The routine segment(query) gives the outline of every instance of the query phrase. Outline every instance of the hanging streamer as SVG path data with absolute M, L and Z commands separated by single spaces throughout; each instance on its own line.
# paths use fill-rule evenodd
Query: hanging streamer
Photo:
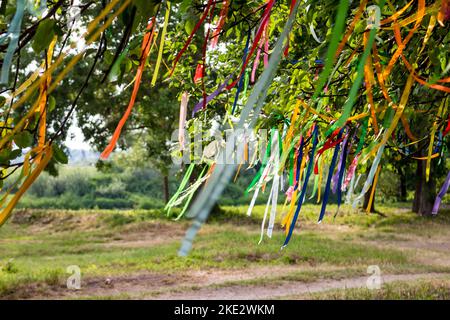
M 155 71 L 154 71 L 151 83 L 152 87 L 153 86 L 157 83 L 156 82 L 158 76 L 158 72 L 161 64 L 166 34 L 167 32 L 167 28 L 169 20 L 170 12 L 170 8 L 171 6 L 170 1 L 167 1 L 167 7 L 165 15 L 164 20 L 163 30 L 161 34 L 161 38 L 159 47 L 157 60 L 155 66 Z
M 235 87 L 245 70 L 245 69 L 257 46 L 267 23 L 269 22 L 271 10 L 275 2 L 275 0 L 268 0 L 268 1 L 263 14 L 262 20 L 257 32 L 251 48 L 241 68 L 240 74 L 239 74 L 237 79 L 227 86 L 227 90 L 230 90 Z
M 219 37 L 219 36 L 226 21 L 230 3 L 231 0 L 224 0 L 222 3 L 222 7 L 219 15 L 219 19 L 211 39 L 211 47 L 213 48 L 217 45 Z
M 10 25 L 8 31 L 7 37 L 10 41 L 3 61 L 0 78 L 0 84 L 7 84 L 9 79 L 9 75 L 14 54 L 18 46 L 21 27 L 22 22 L 25 9 L 25 0 L 17 0 L 16 5 L 16 12 Z
M 281 59 L 285 41 L 292 28 L 299 6 L 299 2 L 297 2 L 283 29 L 282 33 L 277 41 L 272 55 L 269 64 L 260 77 L 241 112 L 240 118 L 235 129 L 244 129 L 244 125 L 249 129 L 253 128 L 256 118 L 260 111 L 267 95 L 267 89 L 275 76 L 275 72 Z M 212 207 L 220 195 L 231 178 L 237 166 L 233 164 L 231 165 L 222 165 L 218 164 L 210 179 L 210 182 L 201 192 L 189 210 L 188 215 L 195 215 L 195 222 L 187 231 L 185 238 L 179 251 L 179 255 L 186 256 L 191 249 L 193 240 L 201 226 L 207 218 Z
M 317 223 L 321 223 L 325 214 L 325 211 L 327 204 L 330 191 L 331 180 L 333 175 L 334 169 L 336 165 L 337 158 L 340 148 L 340 144 L 337 144 L 335 148 L 330 166 L 326 184 L 324 194 L 320 215 Z M 337 138 L 340 142 L 343 131 L 343 129 L 341 129 L 338 134 Z
M 188 182 L 195 166 L 196 165 L 192 162 L 186 171 L 186 172 L 181 182 L 177 191 L 176 192 L 168 202 L 163 210 L 167 211 L 167 216 L 168 214 L 169 216 L 171 208 L 175 205 L 173 205 L 176 201 Z
M 430 173 L 431 169 L 431 158 L 433 153 L 433 149 L 435 137 L 435 135 L 437 128 L 438 123 L 437 119 L 440 118 L 442 113 L 445 102 L 445 99 L 443 99 L 440 106 L 436 116 L 436 120 L 434 121 L 430 135 L 430 140 L 428 150 L 428 154 L 426 164 L 425 177 L 426 175 L 426 182 L 430 181 L 429 180 Z
M 171 77 L 175 69 L 178 62 L 190 44 L 194 36 L 207 17 L 210 11 L 210 9 L 213 3 L 213 0 L 208 0 L 208 2 L 204 11 L 199 21 L 197 22 L 188 38 L 183 47 L 176 56 L 174 60 L 172 69 L 171 69 L 169 77 Z
M 179 123 L 178 140 L 180 148 L 181 151 L 185 150 L 185 141 L 186 129 L 185 131 L 186 124 L 187 108 L 189 99 L 189 95 L 188 92 L 183 92 L 182 96 L 181 97 L 180 112 L 179 119 Z
M 332 188 L 331 188 L 334 195 L 337 192 L 339 183 L 339 179 L 342 166 L 345 168 L 345 157 L 344 148 L 340 154 L 336 172 L 335 173 L 332 178 L 332 185 L 331 183 Z M 348 134 L 346 134 L 342 144 L 345 147 L 347 143 L 348 139 Z
M 332 32 L 332 36 L 327 52 L 324 69 L 321 73 L 312 98 L 312 101 L 316 100 L 319 95 L 322 91 L 330 73 L 331 73 L 334 62 L 334 58 L 339 44 L 339 39 L 345 26 L 345 20 L 349 4 L 349 1 L 345 0 L 341 0 L 339 3 L 338 10 L 335 23 Z
M 343 142 L 343 150 L 342 150 L 340 162 L 341 162 L 340 166 L 338 166 L 339 174 L 337 184 L 337 204 L 338 206 L 336 214 L 338 213 L 341 203 L 342 199 L 342 195 L 343 177 L 344 177 L 346 161 L 348 153 L 348 134 L 346 138 Z
M 52 157 L 53 153 L 51 145 L 47 145 L 39 152 L 45 155 L 40 162 L 35 168 L 28 176 L 20 187 L 15 193 L 13 197 L 9 201 L 7 205 L 0 213 L 0 227 L 4 224 L 11 214 L 13 209 L 22 196 L 31 185 L 45 168 Z
M 310 161 L 309 161 L 301 193 L 298 202 L 297 208 L 290 224 L 289 231 L 284 243 L 283 246 L 284 248 L 288 244 L 292 235 L 300 211 L 305 198 L 308 182 L 313 169 L 315 152 L 318 140 L 318 128 L 315 124 L 313 134 L 313 144 L 310 155 Z
M 381 170 L 381 166 L 378 166 L 373 182 L 369 199 L 368 204 L 366 210 L 367 213 L 370 213 L 372 206 L 376 189 L 377 184 L 379 175 Z
M 194 107 L 192 113 L 192 117 L 194 117 L 195 113 L 202 109 L 202 108 L 210 102 L 222 92 L 226 87 L 229 80 L 231 79 L 232 75 L 231 73 L 226 79 L 217 89 L 206 98 L 206 102 L 205 104 L 203 97 Z
M 342 115 L 339 118 L 329 129 L 326 134 L 328 136 L 332 132 L 337 129 L 342 127 L 347 121 L 351 113 L 352 109 L 354 103 L 365 73 L 364 72 L 364 68 L 374 42 L 377 30 L 376 28 L 372 28 L 370 31 L 369 37 L 367 41 L 367 45 L 359 61 L 357 69 L 357 74 L 354 80 L 347 99 L 343 107 Z M 385 4 L 385 0 L 381 0 L 378 5 L 381 7 Z
M 48 74 L 46 80 L 41 83 L 39 98 L 39 111 L 40 117 L 39 115 L 38 138 L 38 147 L 44 148 L 45 143 L 46 139 L 47 109 L 47 101 L 48 97 L 47 90 L 50 85 L 51 81 L 51 74 Z M 53 55 L 53 52 L 57 39 L 56 35 L 50 44 L 47 52 L 46 61 L 46 65 L 51 64 Z M 36 163 L 40 162 L 42 158 L 42 154 L 36 158 Z
M 150 52 L 152 40 L 155 33 L 155 29 L 154 25 L 155 21 L 155 16 L 149 23 L 147 27 L 147 31 L 144 37 L 141 48 L 141 56 L 140 61 L 137 72 L 134 86 L 131 98 L 128 106 L 126 111 L 115 130 L 112 138 L 109 144 L 102 153 L 100 157 L 101 159 L 106 160 L 114 149 L 120 136 L 122 129 L 131 113 L 139 90 L 142 77 L 145 66 L 148 56 Z
M 268 168 L 266 176 L 269 174 L 269 170 L 273 172 L 273 178 L 272 187 L 268 198 L 264 215 L 261 227 L 261 234 L 259 242 L 260 243 L 262 242 L 264 233 L 265 223 L 270 205 L 271 203 L 271 209 L 269 223 L 267 231 L 268 236 L 271 237 L 276 215 L 277 198 L 278 196 L 280 179 L 278 175 L 279 157 L 280 150 L 279 149 L 279 135 L 278 130 L 274 130 L 272 134 L 271 145 L 270 170 Z
M 244 74 L 241 74 L 239 81 L 239 84 L 237 88 L 233 105 L 231 112 L 232 116 L 234 114 L 235 108 L 236 108 L 240 92 L 242 88 L 244 81 Z M 243 55 L 243 59 L 242 57 L 243 63 L 244 63 L 246 59 L 248 52 L 249 45 L 250 39 L 251 34 L 249 29 Z
M 450 185 L 450 171 L 449 171 L 443 184 L 435 200 L 432 210 L 432 214 L 436 215 L 437 214 L 443 197 L 444 197 L 448 190 Z

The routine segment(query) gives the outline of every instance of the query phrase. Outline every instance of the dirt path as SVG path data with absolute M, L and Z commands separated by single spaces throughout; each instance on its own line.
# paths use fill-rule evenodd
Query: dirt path
M 186 300 L 244 300 L 251 300 L 281 298 L 286 296 L 307 294 L 325 291 L 335 289 L 358 288 L 362 288 L 366 287 L 367 276 L 338 280 L 327 280 L 309 283 L 299 282 L 287 282 L 280 284 L 263 286 L 259 285 L 253 286 L 242 286 L 238 285 L 219 288 L 202 288 L 198 290 L 192 291 L 173 293 L 169 293 L 151 297 L 152 299 L 165 300 L 175 299 Z M 382 283 L 387 283 L 395 281 L 409 281 L 421 279 L 433 279 L 444 276 L 449 276 L 445 274 L 431 273 L 427 274 L 386 275 L 382 276 Z
M 330 279 L 310 282 L 298 281 L 269 281 L 265 284 L 238 284 L 232 283 L 244 280 L 255 280 L 268 279 L 275 274 L 281 272 L 282 267 L 264 268 L 258 269 L 251 268 L 245 271 L 241 270 L 232 272 L 220 270 L 207 272 L 201 271 L 195 272 L 189 275 L 168 275 L 147 273 L 109 278 L 94 278 L 85 280 L 80 291 L 72 291 L 62 287 L 32 288 L 28 287 L 28 296 L 21 298 L 42 299 L 70 299 L 88 297 L 101 297 L 166 300 L 178 299 L 183 300 L 232 300 L 273 299 L 299 295 L 303 295 L 335 289 L 358 288 L 365 288 L 368 276 L 355 277 L 338 280 Z M 448 273 L 426 273 L 422 274 L 412 274 L 382 275 L 382 283 L 387 283 L 395 281 L 412 281 L 422 279 L 426 280 L 444 277 L 450 277 Z M 294 270 L 286 266 L 283 270 L 285 274 Z M 295 271 L 301 271 L 297 267 Z
M 105 277 L 96 277 L 83 279 L 81 289 L 75 291 L 69 290 L 62 286 L 54 286 L 43 288 L 28 287 L 24 292 L 23 298 L 34 298 L 37 296 L 44 298 L 55 298 L 59 299 L 85 297 L 92 296 L 116 296 L 125 295 L 131 297 L 137 297 L 154 295 L 168 293 L 168 292 L 191 291 L 193 287 L 198 288 L 210 288 L 225 285 L 228 283 L 251 280 L 268 280 L 272 279 L 278 275 L 287 275 L 295 273 L 311 271 L 311 267 L 303 266 L 288 266 L 254 266 L 243 269 L 238 269 L 222 270 L 218 269 L 200 270 L 194 270 L 188 273 L 167 274 L 147 272 L 137 273 L 129 275 Z M 327 271 L 340 271 L 346 268 L 327 265 L 322 265 L 320 270 Z
M 446 267 L 450 266 L 450 231 L 444 235 L 437 235 L 430 239 L 430 238 L 423 236 L 409 235 L 402 240 L 390 241 L 383 240 L 375 241 L 365 241 L 363 240 L 359 243 L 367 244 L 382 249 L 390 248 L 388 249 L 399 250 L 409 252 L 413 255 L 415 261 L 421 264 L 438 267 Z
M 140 271 L 130 272 L 111 271 L 111 273 L 82 278 L 82 290 L 67 290 L 64 278 L 56 284 L 49 284 L 45 282 L 27 283 L 19 286 L 0 298 L 45 299 L 74 299 L 88 297 L 92 298 L 177 299 L 273 299 L 287 297 L 302 297 L 312 293 L 321 292 L 334 289 L 357 288 L 365 288 L 368 277 L 365 273 L 365 269 L 355 262 L 350 261 L 348 265 L 337 265 L 325 263 L 313 264 L 304 263 L 285 265 L 264 265 L 256 263 L 249 257 L 249 266 L 232 269 L 203 268 L 199 270 L 163 272 Z M 328 238 L 340 240 L 348 235 L 351 242 L 381 249 L 393 249 L 407 252 L 412 260 L 424 266 L 439 267 L 431 270 L 438 272 L 446 271 L 450 263 L 450 233 L 448 229 L 430 230 L 426 233 L 413 230 L 394 237 L 381 232 L 381 239 L 376 230 L 364 230 L 364 237 L 360 237 L 363 232 L 357 227 L 325 225 L 313 228 L 319 228 Z M 91 245 L 114 249 L 131 250 L 137 248 L 148 248 L 172 242 L 183 236 L 189 223 L 174 224 L 160 221 L 144 221 L 119 227 L 109 241 L 102 241 Z M 97 229 L 99 221 L 88 216 L 55 214 L 41 221 L 36 232 L 47 232 L 53 223 L 61 227 L 62 234 L 67 228 L 68 218 L 70 228 L 91 231 Z M 394 274 L 387 273 L 407 273 L 409 269 L 391 269 L 381 276 L 384 283 L 396 281 L 412 281 L 421 279 L 450 278 L 450 273 Z M 255 232 L 255 225 L 232 226 L 211 224 L 202 230 L 202 234 L 220 232 L 228 228 L 245 232 Z M 429 269 L 411 269 L 415 272 L 424 272 Z M 0 239 L 5 242 L 10 239 Z M 31 240 L 25 238 L 23 242 Z

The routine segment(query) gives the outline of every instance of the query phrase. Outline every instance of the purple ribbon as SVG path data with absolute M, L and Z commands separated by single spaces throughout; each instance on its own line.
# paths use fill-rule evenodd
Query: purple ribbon
M 342 153 L 343 154 L 341 167 L 339 171 L 339 175 L 337 187 L 337 200 L 338 208 L 339 208 L 341 204 L 342 194 L 342 185 L 344 174 L 346 162 L 348 151 L 349 144 L 347 141 L 348 136 L 347 136 L 344 142 Z
M 450 170 L 441 188 L 436 198 L 433 206 L 432 213 L 434 215 L 436 215 L 439 209 L 442 199 L 448 190 L 450 185 Z
M 345 166 L 345 150 L 342 150 L 337 168 L 338 168 L 332 178 L 332 190 L 333 194 L 335 194 L 337 190 L 339 178 L 340 173 L 342 169 L 342 166 Z M 347 143 L 348 137 L 348 133 L 342 143 L 342 146 L 345 146 Z
M 223 84 L 222 84 L 212 93 L 206 98 L 206 102 L 205 106 L 218 95 L 224 90 L 227 85 L 233 74 L 230 74 L 225 80 Z M 203 107 L 203 97 L 195 106 L 192 112 L 192 117 L 194 117 L 195 113 L 202 109 Z

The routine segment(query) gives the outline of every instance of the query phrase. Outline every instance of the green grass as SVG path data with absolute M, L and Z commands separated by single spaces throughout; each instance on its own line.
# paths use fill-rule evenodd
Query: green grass
M 396 230 L 411 230 L 426 222 L 419 219 L 406 212 L 389 214 L 387 218 L 353 212 L 344 207 L 338 218 L 325 220 L 323 224 L 351 226 L 350 231 L 337 233 L 313 229 L 318 210 L 318 206 L 306 205 L 300 223 L 300 231 L 295 234 L 287 248 L 280 250 L 285 235 L 279 228 L 271 239 L 266 239 L 258 246 L 259 228 L 264 206 L 257 206 L 251 218 L 245 216 L 245 207 L 225 207 L 224 215 L 214 215 L 195 240 L 192 253 L 186 258 L 181 258 L 177 254 L 184 231 L 190 223 L 186 220 L 175 222 L 169 219 L 159 210 L 118 211 L 114 210 L 53 211 L 31 210 L 20 212 L 0 230 L 0 296 L 9 296 L 19 287 L 32 284 L 63 285 L 67 276 L 66 267 L 77 264 L 81 269 L 83 277 L 101 277 L 151 271 L 164 274 L 188 273 L 194 270 L 220 269 L 229 270 L 263 266 L 286 266 L 293 265 L 311 269 L 305 272 L 280 275 L 265 281 L 312 280 L 322 277 L 329 278 L 364 274 L 368 265 L 377 264 L 385 271 L 393 273 L 406 272 L 440 271 L 416 262 L 409 253 L 400 250 L 375 247 L 359 241 L 361 234 L 367 233 L 389 237 L 389 227 L 401 226 Z M 162 237 L 163 241 L 128 247 L 119 243 L 136 234 L 140 236 Z M 441 218 L 440 224 L 448 222 L 448 218 Z M 331 267 L 335 269 L 326 271 L 322 269 Z M 397 208 L 388 208 L 395 213 Z M 248 280 L 249 283 L 263 280 Z M 304 225 L 310 226 L 302 231 Z M 429 223 L 439 224 L 435 220 Z
M 333 290 L 326 292 L 309 295 L 308 298 L 313 299 L 340 300 L 407 300 L 411 299 L 418 300 L 446 300 L 450 299 L 450 277 L 445 280 L 422 280 L 414 283 L 410 283 L 402 281 L 393 282 L 388 284 L 384 284 L 380 290 L 359 289 Z
M 424 223 L 434 223 L 450 225 L 450 211 L 446 210 L 441 210 L 438 215 L 432 217 L 420 216 L 412 212 L 406 207 L 399 207 L 395 205 L 380 205 L 376 208 L 382 215 L 374 213 L 368 214 L 360 209 L 355 209 L 348 205 L 342 205 L 335 219 L 334 216 L 337 211 L 337 205 L 329 204 L 327 208 L 325 217 L 323 223 L 328 224 L 334 224 L 355 226 L 364 227 L 383 227 L 407 224 L 411 226 L 421 225 Z M 317 222 L 321 207 L 322 206 L 310 204 L 303 204 L 299 217 L 299 222 Z M 246 211 L 242 210 L 242 207 L 224 207 L 225 214 L 218 218 L 222 220 L 245 216 Z M 250 217 L 250 221 L 260 221 L 264 213 L 265 205 L 257 205 L 252 212 L 252 216 Z M 283 211 L 283 205 L 278 205 L 278 212 L 284 212 L 288 210 L 288 206 Z

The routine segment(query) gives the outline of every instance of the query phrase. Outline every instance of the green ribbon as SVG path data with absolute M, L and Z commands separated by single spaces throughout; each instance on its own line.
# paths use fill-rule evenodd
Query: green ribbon
M 191 163 L 187 170 L 185 175 L 182 180 L 176 192 L 169 201 L 166 205 L 164 209 L 165 210 L 167 211 L 167 215 L 168 217 L 173 206 L 173 204 L 178 198 L 180 194 L 185 187 L 193 171 L 195 164 Z
M 368 58 L 374 42 L 377 31 L 374 27 L 370 32 L 368 41 L 367 45 L 359 62 L 357 69 L 357 75 L 353 83 L 348 97 L 344 105 L 342 113 L 340 117 L 326 132 L 326 136 L 330 135 L 335 130 L 344 126 L 351 113 L 357 95 L 364 76 L 364 67 Z M 378 6 L 382 8 L 386 0 L 381 0 Z
M 190 216 L 195 216 L 195 221 L 187 231 L 179 252 L 179 256 L 186 256 L 192 248 L 192 244 L 195 237 L 201 227 L 206 220 L 210 211 L 220 196 L 231 179 L 235 170 L 237 169 L 237 165 L 232 160 L 232 154 L 228 154 L 226 163 L 233 163 L 231 164 L 217 164 L 215 169 L 209 180 L 209 182 L 195 200 L 187 215 Z M 236 130 L 245 128 L 252 129 L 255 125 L 268 93 L 268 89 L 275 76 L 280 61 L 283 55 L 284 44 L 292 28 L 301 1 L 297 1 L 279 38 L 276 43 L 268 65 L 264 70 L 254 87 L 244 107 L 241 112 L 240 119 L 236 126 Z M 225 151 L 221 150 L 221 154 Z
M 175 220 L 178 220 L 183 216 L 187 209 L 197 189 L 196 187 L 191 193 L 186 201 L 182 210 L 178 216 Z M 205 173 L 206 169 L 209 166 L 205 166 L 199 176 L 198 179 L 201 179 Z
M 363 123 L 363 125 L 361 131 L 360 139 L 359 140 L 356 151 L 355 150 L 355 155 L 359 154 L 359 153 L 362 149 L 364 145 L 365 139 L 367 133 L 368 123 L 369 119 L 367 117 L 366 119 Z
M 341 0 L 339 4 L 336 20 L 335 24 L 332 31 L 332 35 L 329 47 L 328 48 L 324 68 L 320 75 L 315 91 L 312 98 L 313 102 L 317 98 L 322 91 L 325 84 L 332 70 L 335 59 L 335 55 L 339 44 L 340 39 L 345 27 L 346 18 L 349 5 L 349 0 Z
M 258 182 L 264 170 L 267 165 L 268 160 L 270 156 L 271 148 L 271 142 L 274 132 L 274 128 L 271 129 L 270 137 L 268 140 L 268 145 L 267 145 L 265 154 L 261 165 L 260 168 L 250 184 L 246 189 L 246 193 L 248 193 Z

